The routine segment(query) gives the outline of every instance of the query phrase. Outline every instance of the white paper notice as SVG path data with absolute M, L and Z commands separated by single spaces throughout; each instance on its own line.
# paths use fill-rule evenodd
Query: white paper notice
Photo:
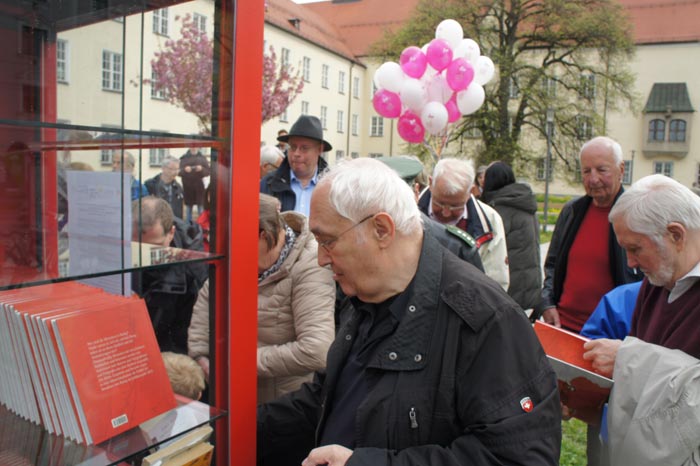
M 69 275 L 74 276 L 114 271 L 131 267 L 131 174 L 112 172 L 66 171 L 67 182 L 69 251 Z M 85 283 L 100 287 L 111 293 L 118 294 L 131 295 L 131 274 L 114 274 L 82 280 Z

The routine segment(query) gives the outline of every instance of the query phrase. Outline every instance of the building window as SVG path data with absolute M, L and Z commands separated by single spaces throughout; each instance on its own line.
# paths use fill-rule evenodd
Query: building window
M 383 137 L 383 118 L 378 116 L 373 116 L 371 122 L 370 136 L 375 137 Z
M 344 113 L 342 110 L 338 110 L 337 115 L 337 132 L 342 133 L 344 132 Z
M 351 152 L 351 157 L 352 159 L 356 159 L 359 158 L 359 152 Z
M 537 163 L 536 178 L 539 181 L 545 181 L 545 175 L 546 161 L 543 157 L 542 159 L 538 159 Z M 550 183 L 552 180 L 552 164 L 550 164 L 549 169 L 549 176 L 548 176 Z M 580 170 L 577 171 L 580 173 Z
M 279 121 L 283 123 L 289 122 L 288 121 L 288 112 L 286 108 L 280 115 L 279 117 Z
M 194 13 L 193 16 L 193 21 L 195 28 L 199 31 L 203 33 L 206 33 L 206 16 L 203 15 L 198 13 Z
M 156 70 L 152 69 L 151 76 L 151 98 L 161 100 L 165 100 L 166 96 L 165 89 L 157 89 L 158 85 L 158 75 Z
M 345 93 L 345 72 L 343 71 L 339 71 L 338 82 L 338 91 L 341 95 Z
M 556 93 L 557 83 L 555 79 L 548 77 L 544 77 L 542 82 L 544 95 L 548 97 L 556 97 Z
M 290 63 L 290 50 L 286 48 L 282 48 L 281 51 L 281 68 L 285 68 L 289 67 Z
M 359 89 L 360 85 L 360 81 L 359 77 L 354 77 L 353 80 L 353 88 L 352 92 L 353 96 L 355 99 L 359 99 L 359 93 L 360 93 Z
M 311 59 L 308 57 L 303 57 L 303 66 L 302 73 L 304 82 L 310 82 L 310 77 Z
M 580 77 L 580 96 L 585 99 L 591 100 L 595 99 L 596 91 L 596 86 L 595 75 L 591 74 L 585 74 Z
M 120 54 L 108 51 L 103 51 L 102 66 L 102 90 L 118 91 L 122 91 L 122 55 Z
M 328 110 L 326 106 L 321 106 L 320 111 L 320 119 L 322 126 L 323 129 L 327 129 L 327 110 Z
M 304 115 L 308 115 L 309 113 L 309 102 L 307 101 L 302 101 L 301 104 L 301 114 Z
M 697 166 L 696 172 L 696 176 L 695 183 L 693 183 L 693 187 L 700 187 L 700 163 L 698 163 Z
M 353 114 L 351 120 L 351 132 L 353 136 L 357 136 L 358 135 L 359 119 L 359 115 L 355 114 Z
M 674 119 L 670 121 L 669 130 L 669 142 L 685 142 L 686 138 L 686 121 L 679 119 Z
M 154 167 L 162 166 L 162 162 L 165 157 L 169 155 L 169 149 L 165 148 L 149 148 L 149 166 Z
M 593 134 L 593 130 L 591 121 L 590 117 L 580 116 L 582 115 L 576 115 L 576 135 L 579 140 L 588 140 L 592 138 Z
M 374 82 L 372 82 L 371 91 L 371 95 L 370 93 L 369 99 L 372 100 L 374 96 L 375 93 L 377 92 L 378 88 Z
M 519 88 L 513 77 L 511 77 L 509 81 L 509 98 L 514 99 L 515 99 L 519 98 L 520 94 Z
M 110 149 L 100 149 L 100 164 L 104 166 L 105 165 L 111 165 L 113 157 L 112 156 L 116 150 Z M 117 135 L 114 133 L 102 133 L 101 137 L 108 139 L 117 139 Z M 100 126 L 106 129 L 120 129 L 121 127 L 117 125 L 112 125 L 104 124 Z
M 168 35 L 168 8 L 161 8 L 163 9 L 153 10 L 153 31 L 154 33 L 166 36 Z
M 329 87 L 328 83 L 329 77 L 329 66 L 324 64 L 323 66 L 322 64 L 322 72 L 321 83 L 322 87 L 327 89 Z
M 625 160 L 624 163 L 624 172 L 623 176 L 622 183 L 626 185 L 630 185 L 632 183 L 633 165 L 633 161 L 629 160 Z
M 336 156 L 335 160 L 338 161 L 344 159 L 345 155 L 345 154 L 344 150 L 336 150 Z
M 58 39 L 56 43 L 57 76 L 57 81 L 63 83 L 67 83 L 69 78 L 68 69 L 69 62 L 68 47 L 68 42 L 62 39 Z
M 379 158 L 383 156 L 383 154 L 381 153 L 370 153 L 367 155 L 371 158 Z
M 661 119 L 654 119 L 649 122 L 648 137 L 648 141 L 665 141 L 665 121 Z
M 654 162 L 653 166 L 654 174 L 662 174 L 669 177 L 673 177 L 673 162 Z

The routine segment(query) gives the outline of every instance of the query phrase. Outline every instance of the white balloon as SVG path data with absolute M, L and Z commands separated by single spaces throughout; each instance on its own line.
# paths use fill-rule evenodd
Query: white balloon
M 453 57 L 456 58 L 460 57 L 467 59 L 473 66 L 481 54 L 479 45 L 473 40 L 469 38 L 465 39 L 461 40 L 459 44 L 454 48 L 453 53 Z
M 449 86 L 444 75 L 442 73 L 438 73 L 431 78 L 427 83 L 427 96 L 429 101 L 435 101 L 444 104 L 451 98 L 453 91 Z
M 435 37 L 437 38 L 446 40 L 450 46 L 453 49 L 458 45 L 463 38 L 463 28 L 455 19 L 446 19 L 439 23 L 436 29 Z
M 494 64 L 490 58 L 486 56 L 480 56 L 476 61 L 474 67 L 475 73 L 473 81 L 483 86 L 490 81 L 493 77 L 495 72 L 495 68 Z
M 485 93 L 482 86 L 474 82 L 472 82 L 466 90 L 457 93 L 456 100 L 458 109 L 462 115 L 468 115 L 477 111 L 483 103 L 485 99 Z
M 399 94 L 401 98 L 402 104 L 419 115 L 427 101 L 427 96 L 425 86 L 420 80 L 406 78 L 403 83 Z
M 374 83 L 376 87 L 386 89 L 397 94 L 400 90 L 405 76 L 399 64 L 394 62 L 385 62 L 377 69 L 374 75 Z
M 431 101 L 426 104 L 421 113 L 421 120 L 426 130 L 431 134 L 435 135 L 443 131 L 447 124 L 448 120 L 448 112 L 445 106 L 438 102 Z

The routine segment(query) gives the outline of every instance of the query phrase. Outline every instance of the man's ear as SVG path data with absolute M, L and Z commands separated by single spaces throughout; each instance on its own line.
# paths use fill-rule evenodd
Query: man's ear
M 685 227 L 681 224 L 677 222 L 672 222 L 667 225 L 667 230 L 670 236 L 672 242 L 677 249 L 681 247 L 685 244 L 686 236 L 687 233 Z
M 395 237 L 396 229 L 393 219 L 387 212 L 380 212 L 374 216 L 372 220 L 373 228 L 373 234 L 380 244 L 380 248 L 385 248 L 389 246 Z

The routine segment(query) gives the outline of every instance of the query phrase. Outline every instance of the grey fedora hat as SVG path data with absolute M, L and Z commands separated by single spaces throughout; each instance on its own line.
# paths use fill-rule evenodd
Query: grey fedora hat
M 292 126 L 288 134 L 276 137 L 279 142 L 288 142 L 289 138 L 294 136 L 303 137 L 316 140 L 323 143 L 323 151 L 326 152 L 332 150 L 332 145 L 323 139 L 323 131 L 321 123 L 318 117 L 307 115 L 301 115 Z

